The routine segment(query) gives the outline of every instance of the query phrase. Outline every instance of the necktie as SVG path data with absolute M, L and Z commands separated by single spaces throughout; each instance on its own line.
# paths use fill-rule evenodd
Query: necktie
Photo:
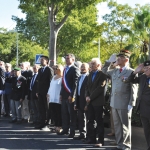
M 96 70 L 94 73 L 93 71 L 92 78 L 92 82 L 93 82 L 97 72 Z
M 122 72 L 122 68 L 120 68 L 120 74 Z
M 43 73 L 44 72 L 44 68 L 45 67 L 41 68 L 41 72 Z
M 31 90 L 32 90 L 34 82 L 35 76 L 37 74 L 34 74 L 32 78 L 31 85 Z
M 67 65 L 65 71 L 67 73 L 69 69 L 69 67 Z

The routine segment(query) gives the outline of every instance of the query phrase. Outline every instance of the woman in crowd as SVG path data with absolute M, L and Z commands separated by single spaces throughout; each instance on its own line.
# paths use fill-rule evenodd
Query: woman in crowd
M 49 89 L 47 95 L 48 100 L 49 104 L 49 111 L 51 111 L 52 119 L 53 120 L 55 124 L 55 128 L 54 128 L 53 132 L 60 132 L 62 123 L 61 118 L 61 103 L 59 97 L 61 88 L 62 80 L 63 70 L 63 66 L 61 65 L 56 65 L 52 68 L 54 68 L 54 72 L 55 74 L 52 80 L 51 81 Z

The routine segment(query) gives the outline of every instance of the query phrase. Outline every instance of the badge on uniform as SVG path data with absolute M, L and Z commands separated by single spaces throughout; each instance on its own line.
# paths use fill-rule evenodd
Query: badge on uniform
M 17 88 L 20 88 L 22 83 L 22 82 L 18 80 L 17 83 L 16 87 L 17 85 Z
M 125 84 L 126 83 L 128 78 L 129 77 L 124 77 L 123 75 L 122 80 Z

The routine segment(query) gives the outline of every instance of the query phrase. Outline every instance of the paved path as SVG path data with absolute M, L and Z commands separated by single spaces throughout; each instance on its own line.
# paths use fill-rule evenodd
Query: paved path
M 26 149 L 24 150 L 31 149 L 38 149 L 42 150 L 46 149 L 57 150 L 55 149 L 68 150 L 66 149 L 73 150 L 77 150 L 75 149 L 82 150 L 98 150 L 96 149 L 103 150 L 112 150 L 110 149 L 114 147 L 109 145 L 109 143 L 115 140 L 115 139 L 116 138 L 112 137 L 111 138 L 106 135 L 105 136 L 105 146 L 101 148 L 96 148 L 92 145 L 83 144 L 82 141 L 77 141 L 72 139 L 68 139 L 67 136 L 59 136 L 47 130 L 35 130 L 33 126 L 30 123 L 14 124 L 9 123 L 10 118 L 5 118 L 1 117 L 0 122 L 0 149 L 13 149 L 17 150 Z M 146 143 L 143 134 L 143 130 L 140 129 L 142 128 L 137 128 L 132 131 L 137 132 L 138 132 L 137 135 L 133 134 L 134 139 L 133 140 L 133 146 L 132 150 L 146 150 Z M 105 134 L 109 133 L 110 129 L 106 128 L 108 129 L 105 129 Z

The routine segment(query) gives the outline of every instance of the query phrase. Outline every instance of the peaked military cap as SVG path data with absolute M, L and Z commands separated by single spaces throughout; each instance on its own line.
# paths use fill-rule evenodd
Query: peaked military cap
M 121 50 L 119 54 L 116 55 L 119 56 L 123 56 L 129 58 L 131 54 L 131 52 L 127 50 Z

